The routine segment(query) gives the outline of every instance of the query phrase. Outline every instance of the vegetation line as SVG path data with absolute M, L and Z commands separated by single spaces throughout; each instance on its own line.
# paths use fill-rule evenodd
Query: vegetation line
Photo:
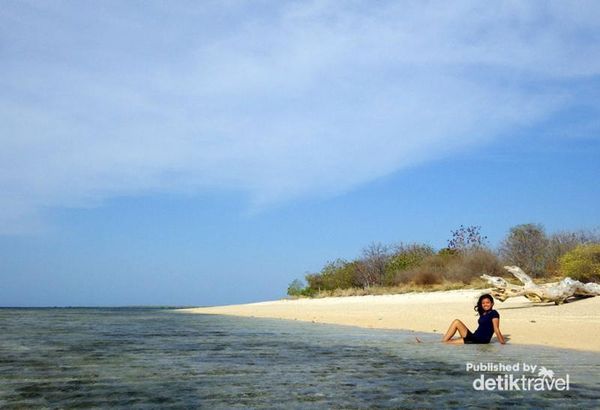
M 289 286 L 286 293 L 293 297 L 313 297 L 403 293 L 415 291 L 463 289 L 467 287 L 484 288 L 490 286 L 479 278 L 483 274 L 511 278 L 503 269 L 503 265 L 517 265 L 540 283 L 556 281 L 568 276 L 581 281 L 600 281 L 600 234 L 598 230 L 564 231 L 547 235 L 542 225 L 529 223 L 512 227 L 497 249 L 492 249 L 487 242 L 487 237 L 482 235 L 480 226 L 461 226 L 451 234 L 447 247 L 437 250 L 427 244 L 415 243 L 402 243 L 395 245 L 373 243 L 363 249 L 361 256 L 351 261 L 340 259 L 328 262 L 318 273 L 306 274 L 306 284 L 297 278 Z

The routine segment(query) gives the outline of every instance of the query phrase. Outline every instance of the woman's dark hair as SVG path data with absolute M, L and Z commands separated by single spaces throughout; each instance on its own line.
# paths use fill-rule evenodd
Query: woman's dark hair
M 482 301 L 485 299 L 489 299 L 493 305 L 494 301 L 493 297 L 489 294 L 484 294 L 479 297 L 477 304 L 474 308 L 474 310 L 476 310 L 478 312 L 479 316 L 482 316 L 484 312 L 484 310 L 482 306 Z

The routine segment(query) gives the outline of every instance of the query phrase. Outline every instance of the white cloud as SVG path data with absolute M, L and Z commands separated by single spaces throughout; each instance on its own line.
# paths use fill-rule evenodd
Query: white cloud
M 132 3 L 79 4 L 75 3 L 16 3 L 0 12 L 1 63 L 0 132 L 0 233 L 27 229 L 42 208 L 98 205 L 106 198 L 150 192 L 193 192 L 215 188 L 245 191 L 255 207 L 302 197 L 335 195 L 408 166 L 442 157 L 475 144 L 483 144 L 519 126 L 534 124 L 571 104 L 579 96 L 569 86 L 572 81 L 589 81 L 600 72 L 598 8 L 595 3 L 424 3 L 376 4 L 368 2 L 336 2 L 200 5 L 194 10 L 171 3 L 145 3 L 147 9 L 135 9 Z

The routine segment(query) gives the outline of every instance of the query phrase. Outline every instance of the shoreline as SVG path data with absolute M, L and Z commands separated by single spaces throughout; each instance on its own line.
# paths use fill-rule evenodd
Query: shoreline
M 325 324 L 351 325 L 364 328 L 415 331 L 438 335 L 440 340 L 453 319 L 461 319 L 472 332 L 477 328 L 477 317 L 473 309 L 479 295 L 488 292 L 484 288 L 431 292 L 415 292 L 403 294 L 330 297 L 315 299 L 285 299 L 244 304 L 182 309 L 176 310 L 183 313 L 224 315 L 292 320 Z M 496 300 L 494 307 L 500 314 L 500 330 L 507 340 L 507 344 L 522 344 L 561 348 L 600 353 L 600 296 L 576 300 L 562 305 L 533 303 L 523 297 L 515 297 L 503 302 Z M 498 343 L 494 334 L 491 343 Z

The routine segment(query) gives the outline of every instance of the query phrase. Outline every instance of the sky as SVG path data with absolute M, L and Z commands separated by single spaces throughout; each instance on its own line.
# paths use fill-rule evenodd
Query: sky
M 214 305 L 282 298 L 289 283 L 337 258 L 355 259 L 369 243 L 424 242 L 441 249 L 459 225 L 479 225 L 494 247 L 515 224 L 540 222 L 548 232 L 598 228 L 600 223 L 600 4 L 596 2 L 498 2 L 176 1 L 5 1 L 0 10 L 0 306 Z

